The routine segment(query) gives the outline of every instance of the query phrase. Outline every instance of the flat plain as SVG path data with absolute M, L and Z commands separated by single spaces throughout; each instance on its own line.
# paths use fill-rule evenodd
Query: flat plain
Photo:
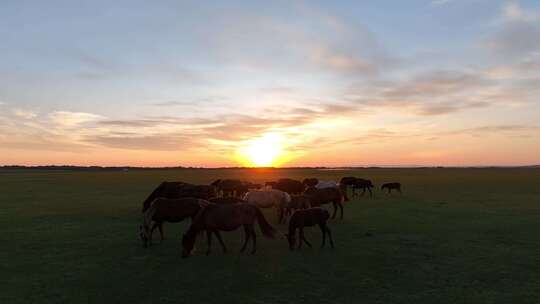
M 289 169 L 202 169 L 107 171 L 0 170 L 0 303 L 404 303 L 538 303 L 540 295 L 540 169 L 512 168 L 458 169 L 442 168 L 419 169 L 365 169 L 343 170 Z M 223 234 L 230 253 L 223 255 L 217 245 L 210 256 L 204 255 L 207 240 L 200 238 L 194 256 L 182 260 L 180 256 L 180 237 L 189 225 L 189 220 L 179 224 L 164 224 L 166 240 L 144 250 L 138 237 L 142 201 L 163 180 L 208 183 L 218 178 L 236 178 L 262 182 L 284 177 L 300 179 L 308 176 L 335 181 L 344 176 L 371 178 L 378 189 L 382 182 L 400 181 L 403 185 L 403 194 L 388 195 L 377 189 L 372 199 L 364 195 L 345 204 L 345 220 L 331 220 L 330 224 L 337 248 L 317 248 L 322 236 L 316 227 L 307 231 L 306 236 L 315 246 L 290 253 L 285 239 L 263 239 L 258 229 L 258 251 L 256 255 L 238 254 L 243 235 L 242 230 Z M 275 211 L 265 210 L 266 218 L 280 231 L 285 233 L 286 225 L 277 225 Z

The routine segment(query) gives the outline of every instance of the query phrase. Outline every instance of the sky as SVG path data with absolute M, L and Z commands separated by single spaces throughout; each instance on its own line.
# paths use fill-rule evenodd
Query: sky
M 361 1 L 43 1 L 5 0 L 0 2 L 0 165 L 27 165 L 180 166 L 410 166 L 414 165 L 467 166 L 540 164 L 540 1 L 457 0 Z

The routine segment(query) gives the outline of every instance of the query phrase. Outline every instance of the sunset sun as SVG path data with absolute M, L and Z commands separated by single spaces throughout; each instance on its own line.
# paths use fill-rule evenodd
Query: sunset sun
M 283 140 L 281 136 L 273 133 L 270 133 L 254 139 L 247 142 L 246 145 L 239 149 L 239 156 L 242 163 L 249 166 L 258 167 L 265 167 L 276 166 L 281 162 L 284 155 Z

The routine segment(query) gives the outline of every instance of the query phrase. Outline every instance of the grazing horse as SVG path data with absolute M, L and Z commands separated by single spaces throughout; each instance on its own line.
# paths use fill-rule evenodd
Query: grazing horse
M 151 204 L 148 209 L 144 212 L 143 223 L 139 228 L 140 230 L 139 234 L 145 248 L 150 244 L 152 244 L 152 235 L 154 230 L 158 227 L 160 234 L 162 242 L 164 237 L 162 226 L 164 222 L 178 223 L 189 217 L 193 219 L 200 210 L 202 206 L 206 206 L 210 203 L 204 200 L 193 198 L 167 199 L 168 198 L 156 198 Z
M 308 196 L 310 200 L 310 205 L 313 207 L 318 207 L 324 204 L 332 203 L 334 208 L 332 219 L 336 218 L 337 208 L 339 207 L 341 215 L 341 219 L 343 219 L 343 203 L 345 199 L 344 195 L 340 188 L 335 187 L 328 188 L 318 189 L 314 187 L 310 187 L 303 193 Z
M 338 188 L 339 186 L 339 184 L 337 182 L 333 181 L 319 181 L 315 188 L 319 189 L 328 188 Z
M 303 184 L 305 188 L 310 187 L 315 187 L 319 182 L 320 181 L 316 178 L 305 178 L 302 183 Z
M 207 200 L 215 195 L 215 191 L 212 186 L 204 185 L 195 185 L 183 182 L 162 182 L 148 197 L 143 203 L 142 213 L 143 213 L 148 209 L 150 205 L 155 199 L 160 197 L 173 199 L 189 197 L 202 199 Z
M 331 248 L 334 248 L 334 245 L 331 232 L 327 225 L 327 221 L 329 218 L 329 212 L 326 210 L 319 207 L 311 208 L 294 212 L 289 222 L 287 238 L 289 243 L 289 247 L 291 251 L 294 250 L 294 246 L 296 242 L 296 230 L 299 230 L 299 241 L 297 249 L 301 248 L 303 242 L 310 247 L 312 247 L 310 243 L 305 239 L 303 227 L 309 227 L 317 225 L 320 227 L 322 234 L 322 241 L 321 248 L 324 248 L 327 233 L 330 241 Z
M 371 198 L 373 194 L 371 189 L 374 187 L 374 186 L 371 180 L 360 178 L 356 178 L 355 182 L 352 185 L 352 190 L 353 196 L 356 196 L 356 189 L 361 189 L 363 190 L 361 195 L 363 196 L 365 194 L 366 190 L 369 192 Z
M 254 190 L 250 191 L 244 196 L 244 200 L 260 208 L 270 208 L 275 207 L 276 209 L 279 222 L 281 222 L 283 218 L 285 209 L 287 204 L 291 201 L 291 197 L 288 193 L 278 190 L 271 189 L 269 190 Z
M 282 190 L 280 191 L 286 192 L 290 194 L 301 194 L 304 190 L 304 185 L 300 181 L 292 179 L 286 178 L 281 178 L 283 179 L 279 179 L 273 187 L 273 189 Z
M 284 215 L 280 220 L 280 224 L 284 218 L 287 216 L 289 216 L 295 211 L 310 208 L 310 197 L 306 195 L 291 195 L 291 199 L 289 203 L 287 205 L 286 203 Z
M 209 199 L 209 202 L 217 204 L 226 204 L 224 205 L 231 204 L 245 203 L 247 202 L 242 199 L 234 197 L 217 197 L 215 198 Z
M 178 198 L 178 193 L 180 188 L 182 188 L 191 184 L 186 183 L 182 182 L 167 182 L 163 182 L 156 188 L 151 193 L 143 203 L 142 213 L 143 213 L 149 208 L 151 204 L 155 199 L 159 197 L 168 198 Z
M 382 192 L 385 188 L 386 189 L 388 190 L 388 194 L 390 194 L 392 190 L 396 190 L 400 193 L 402 193 L 401 188 L 401 183 L 397 182 L 393 182 L 391 183 L 386 183 L 381 186 L 381 190 Z
M 270 238 L 275 238 L 276 231 L 266 220 L 264 216 L 258 207 L 250 204 L 243 204 L 223 205 L 211 204 L 206 206 L 200 211 L 183 237 L 182 242 L 183 249 L 182 254 L 183 259 L 191 254 L 198 233 L 205 230 L 207 233 L 208 243 L 207 256 L 211 251 L 211 244 L 212 234 L 215 234 L 225 253 L 227 249 L 218 231 L 232 231 L 237 229 L 241 226 L 243 226 L 245 233 L 244 243 L 242 247 L 241 252 L 245 251 L 248 242 L 252 237 L 253 243 L 251 254 L 255 254 L 256 250 L 256 236 L 254 227 L 254 223 L 258 222 L 261 231 L 264 236 Z
M 216 191 L 221 192 L 223 197 L 231 196 L 236 197 L 242 197 L 249 189 L 256 188 L 260 188 L 261 186 L 257 184 L 252 184 L 252 183 L 234 179 L 219 179 L 210 184 L 218 190 Z

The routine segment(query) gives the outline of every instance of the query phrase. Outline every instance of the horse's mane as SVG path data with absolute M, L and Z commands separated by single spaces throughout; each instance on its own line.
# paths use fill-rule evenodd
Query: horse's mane
M 159 186 L 155 188 L 143 203 L 143 212 L 148 209 L 153 201 L 156 197 L 159 191 L 162 189 L 166 182 L 162 182 Z

